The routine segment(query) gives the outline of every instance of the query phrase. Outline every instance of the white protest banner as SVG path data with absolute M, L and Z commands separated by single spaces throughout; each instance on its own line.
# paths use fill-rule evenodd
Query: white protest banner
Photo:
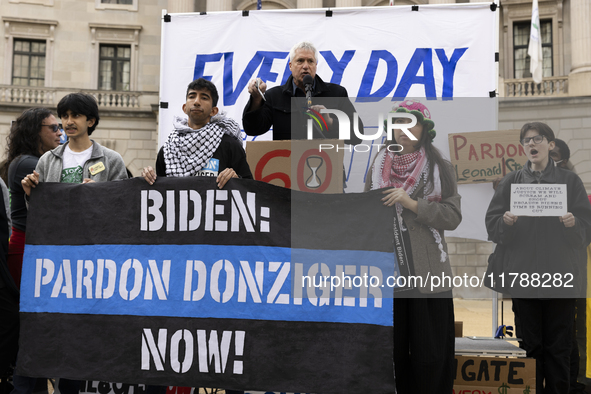
M 319 52 L 317 74 L 325 81 L 345 86 L 356 108 L 371 105 L 366 101 L 383 100 L 389 103 L 388 112 L 394 102 L 408 97 L 422 98 L 433 115 L 437 132 L 434 144 L 448 158 L 448 133 L 496 130 L 497 126 L 497 101 L 495 97 L 498 73 L 494 55 L 498 50 L 498 8 L 488 3 L 420 5 L 417 11 L 408 6 L 319 9 L 270 10 L 197 14 L 171 14 L 162 22 L 162 42 L 159 121 L 159 147 L 163 144 L 171 131 L 174 116 L 184 116 L 181 108 L 185 101 L 187 85 L 193 80 L 200 77 L 210 80 L 217 86 L 220 97 L 218 107 L 241 125 L 243 110 L 250 97 L 246 87 L 251 79 L 260 78 L 267 83 L 267 89 L 284 84 L 291 74 L 289 67 L 289 51 L 294 44 L 304 40 L 314 43 Z M 447 235 L 486 239 L 484 215 L 493 191 L 490 185 L 463 185 L 458 189 L 463 198 L 464 220 L 458 229 Z M 361 192 L 375 148 L 361 151 L 345 151 L 346 192 Z M 375 118 L 366 119 L 362 115 L 366 133 L 374 134 L 379 126 Z M 249 140 L 267 140 L 273 137 L 268 133 L 258 137 L 242 137 Z M 467 103 L 462 98 L 478 99 Z
M 246 17 L 242 12 L 171 14 L 170 21 L 162 23 L 162 44 L 160 101 L 168 103 L 168 110 L 160 109 L 160 123 L 159 145 L 164 142 L 170 130 L 173 115 L 183 115 L 181 107 L 185 102 L 186 86 L 194 79 L 201 77 L 210 80 L 217 86 L 220 96 L 218 107 L 240 123 L 249 96 L 246 86 L 255 76 L 266 82 L 268 88 L 285 83 L 291 73 L 288 66 L 289 51 L 293 45 L 303 40 L 313 42 L 320 53 L 317 74 L 326 82 L 337 83 L 347 88 L 350 97 L 381 99 L 385 97 L 425 97 L 450 99 L 454 97 L 488 97 L 496 88 L 495 56 L 495 16 L 490 3 L 466 4 L 449 6 L 433 5 L 422 5 L 413 13 L 410 6 L 331 9 L 328 17 L 326 9 L 269 10 L 250 11 Z
M 511 184 L 511 213 L 517 216 L 564 216 L 567 212 L 567 186 L 564 184 Z

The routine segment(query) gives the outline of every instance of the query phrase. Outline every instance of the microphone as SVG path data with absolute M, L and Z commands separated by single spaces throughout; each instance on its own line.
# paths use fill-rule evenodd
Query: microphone
M 303 83 L 305 87 L 308 112 L 310 111 L 310 107 L 312 106 L 312 87 L 314 82 L 314 78 L 310 75 L 306 74 L 303 79 Z M 313 130 L 320 134 L 321 138 L 326 139 L 325 135 L 323 134 L 321 130 L 316 124 L 312 124 Z
M 312 106 L 312 102 L 311 98 L 312 92 L 312 86 L 314 82 L 314 78 L 310 75 L 306 74 L 303 79 L 303 83 L 305 87 L 307 104 L 308 108 Z

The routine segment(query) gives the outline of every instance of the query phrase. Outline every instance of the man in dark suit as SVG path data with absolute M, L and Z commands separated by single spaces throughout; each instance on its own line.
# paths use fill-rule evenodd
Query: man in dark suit
M 260 135 L 265 133 L 273 126 L 273 140 L 307 139 L 307 114 L 313 114 L 319 119 L 318 115 L 322 115 L 320 131 L 316 130 L 313 138 L 339 138 L 338 118 L 334 115 L 321 114 L 321 109 L 337 109 L 347 114 L 351 127 L 350 134 L 351 138 L 344 142 L 355 145 L 362 141 L 353 133 L 353 115 L 355 108 L 349 100 L 347 90 L 339 85 L 325 82 L 316 74 L 319 52 L 310 42 L 302 42 L 297 44 L 291 49 L 289 65 L 292 74 L 284 85 L 274 87 L 266 91 L 267 86 L 265 82 L 257 78 L 251 81 L 248 86 L 248 90 L 251 96 L 243 112 L 243 125 L 246 135 Z M 306 95 L 304 79 L 308 74 L 312 79 L 312 97 L 313 105 L 308 108 L 305 99 Z M 363 135 L 363 125 L 359 120 L 359 132 Z M 293 96 L 302 98 L 296 102 L 292 100 Z

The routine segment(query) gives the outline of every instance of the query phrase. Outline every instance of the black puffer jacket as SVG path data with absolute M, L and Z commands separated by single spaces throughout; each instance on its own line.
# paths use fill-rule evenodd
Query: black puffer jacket
M 516 297 L 534 298 L 577 297 L 585 297 L 586 268 L 582 263 L 581 255 L 591 240 L 591 206 L 581 179 L 573 172 L 557 167 L 550 160 L 538 181 L 531 170 L 529 160 L 522 169 L 507 175 L 500 183 L 492 199 L 486 214 L 486 224 L 489 240 L 498 244 L 497 248 L 503 249 L 504 292 Z M 567 211 L 575 216 L 575 226 L 566 228 L 558 217 L 531 217 L 521 216 L 512 227 L 503 222 L 504 212 L 510 211 L 511 183 L 526 184 L 565 184 L 567 188 Z M 532 275 L 539 276 L 539 281 L 532 281 Z

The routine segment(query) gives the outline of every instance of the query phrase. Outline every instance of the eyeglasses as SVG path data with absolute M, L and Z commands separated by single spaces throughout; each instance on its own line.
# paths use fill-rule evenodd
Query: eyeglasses
M 45 126 L 51 128 L 53 132 L 57 132 L 57 131 L 62 129 L 62 124 L 52 124 L 46 125 L 48 124 L 42 124 L 42 126 Z
M 538 144 L 542 142 L 544 137 L 543 135 L 535 135 L 537 136 L 524 138 L 521 141 L 522 145 L 526 145 L 529 144 L 530 141 L 533 140 L 535 144 Z

